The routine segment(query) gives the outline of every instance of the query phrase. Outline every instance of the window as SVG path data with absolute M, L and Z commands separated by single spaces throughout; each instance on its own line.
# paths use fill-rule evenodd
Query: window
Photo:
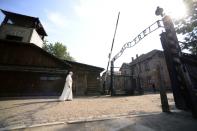
M 13 21 L 12 22 L 9 18 L 7 22 L 9 24 L 14 24 Z
M 158 57 L 160 58 L 165 56 L 164 55 L 163 53 L 158 53 Z
M 144 64 L 145 67 L 145 71 L 149 71 L 150 69 L 149 64 L 150 63 L 146 62 Z
M 18 41 L 22 41 L 23 37 L 10 35 L 6 35 L 6 39 L 9 40 Z
M 61 77 L 55 76 L 42 76 L 41 75 L 40 80 L 46 81 L 50 80 L 49 81 L 57 80 L 61 79 Z

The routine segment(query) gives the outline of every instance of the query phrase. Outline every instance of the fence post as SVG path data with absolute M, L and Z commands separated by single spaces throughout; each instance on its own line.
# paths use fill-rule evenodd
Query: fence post
M 178 105 L 179 109 L 183 109 L 187 108 L 191 110 L 193 114 L 194 117 L 197 118 L 197 97 L 194 90 L 194 86 L 191 81 L 188 70 L 184 63 L 183 64 L 181 60 L 182 54 L 181 49 L 179 45 L 178 38 L 177 38 L 175 29 L 172 21 L 170 17 L 169 16 L 165 16 L 162 20 L 163 20 L 164 27 L 166 32 L 163 32 L 161 35 L 161 39 L 162 45 L 164 49 L 164 53 L 166 58 L 168 59 L 167 64 L 169 72 L 171 69 L 170 75 L 174 92 L 173 92 L 175 100 L 176 105 Z
M 163 73 L 161 68 L 161 64 L 159 62 L 159 65 L 157 67 L 158 77 L 160 85 L 159 92 L 160 90 L 160 96 L 162 108 L 163 113 L 164 112 L 170 112 L 169 108 L 168 99 L 166 94 L 166 90 L 164 86 Z
M 110 88 L 109 93 L 111 93 L 111 96 L 114 96 L 115 95 L 114 86 L 114 61 L 112 59 L 111 64 L 111 76 L 110 74 L 111 78 L 110 82 L 111 80 L 110 84 Z

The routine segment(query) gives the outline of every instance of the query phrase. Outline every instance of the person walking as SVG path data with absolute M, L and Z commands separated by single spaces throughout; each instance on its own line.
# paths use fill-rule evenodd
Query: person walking
M 67 100 L 72 101 L 73 100 L 72 85 L 72 77 L 73 73 L 74 72 L 70 71 L 66 78 L 66 80 L 64 88 L 62 93 L 60 97 L 59 98 L 60 101 L 64 101 Z
M 155 94 L 156 92 L 156 90 L 154 82 L 152 85 L 153 91 Z

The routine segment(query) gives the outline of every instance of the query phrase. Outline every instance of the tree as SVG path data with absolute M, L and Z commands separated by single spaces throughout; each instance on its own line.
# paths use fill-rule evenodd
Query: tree
M 61 59 L 66 60 L 74 61 L 74 58 L 70 56 L 69 52 L 67 51 L 67 47 L 61 43 L 60 42 L 56 42 L 53 44 L 54 43 L 49 43 L 46 41 L 44 41 L 43 46 L 42 48 L 49 53 Z
M 188 15 L 183 19 L 176 21 L 175 20 L 176 30 L 178 34 L 182 34 L 184 37 L 184 42 L 182 42 L 181 47 L 182 49 L 186 49 L 190 51 L 193 54 L 197 55 L 197 1 L 189 0 L 183 0 L 185 3 L 188 10 Z

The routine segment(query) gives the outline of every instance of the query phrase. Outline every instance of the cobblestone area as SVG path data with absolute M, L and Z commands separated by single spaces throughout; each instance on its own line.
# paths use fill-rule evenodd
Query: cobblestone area
M 95 118 L 105 116 L 128 115 L 146 113 L 150 113 L 161 112 L 160 94 L 146 94 L 148 95 L 136 96 L 123 96 L 115 97 L 105 96 L 85 97 L 81 97 L 75 98 L 71 101 L 60 102 L 56 100 L 58 99 L 53 97 L 49 98 L 46 97 L 41 99 L 27 99 L 27 98 L 11 100 L 0 100 L 0 128 L 11 126 L 20 126 L 24 125 L 29 126 L 31 125 L 44 123 L 62 121 L 66 122 L 68 121 L 77 120 L 83 118 Z M 168 98 L 170 106 L 172 107 L 174 106 L 174 102 L 172 94 L 168 94 Z

